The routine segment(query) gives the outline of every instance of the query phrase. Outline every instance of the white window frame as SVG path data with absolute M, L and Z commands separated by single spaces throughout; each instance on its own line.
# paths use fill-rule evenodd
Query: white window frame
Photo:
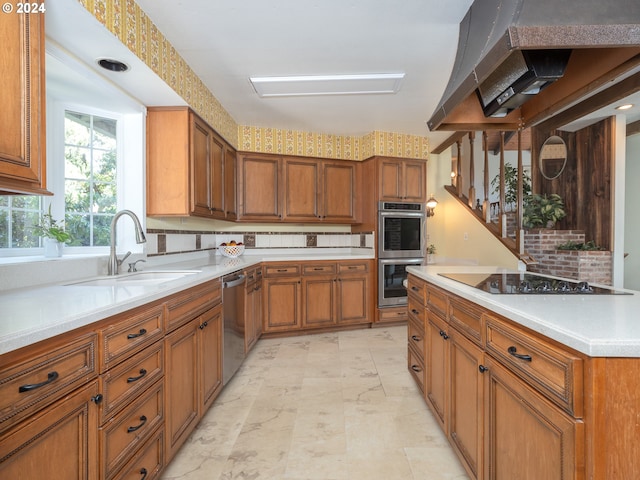
M 144 116 L 140 114 L 121 114 L 79 104 L 63 102 L 53 102 L 49 109 L 52 118 L 48 124 L 52 126 L 47 133 L 48 142 L 48 188 L 56 194 L 45 201 L 44 210 L 51 203 L 54 218 L 64 218 L 65 206 L 64 189 L 65 147 L 64 126 L 66 110 L 117 120 L 117 210 L 127 209 L 134 210 L 145 227 L 144 210 L 145 185 L 144 178 Z M 123 221 L 123 226 L 118 225 L 118 245 L 134 253 L 144 253 L 144 246 L 128 240 L 134 236 L 133 224 L 128 228 Z M 109 246 L 65 246 L 65 254 L 104 254 L 109 252 Z M 141 159 L 137 162 L 125 162 L 125 158 Z

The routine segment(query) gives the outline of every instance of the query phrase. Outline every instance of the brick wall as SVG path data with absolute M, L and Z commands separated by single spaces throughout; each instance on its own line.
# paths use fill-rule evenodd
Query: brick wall
M 578 251 L 556 250 L 557 246 L 571 241 L 578 243 L 585 243 L 585 235 L 583 231 L 575 230 L 564 230 L 535 229 L 525 232 L 525 251 L 539 263 L 527 267 L 529 271 L 607 285 L 612 285 L 612 257 L 610 251 Z

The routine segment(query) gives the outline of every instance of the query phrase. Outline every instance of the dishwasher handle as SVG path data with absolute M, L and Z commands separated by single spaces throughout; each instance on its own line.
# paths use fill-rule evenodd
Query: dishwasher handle
M 246 279 L 244 274 L 237 274 L 239 275 L 231 276 L 227 277 L 223 279 L 223 288 L 229 288 L 244 284 Z

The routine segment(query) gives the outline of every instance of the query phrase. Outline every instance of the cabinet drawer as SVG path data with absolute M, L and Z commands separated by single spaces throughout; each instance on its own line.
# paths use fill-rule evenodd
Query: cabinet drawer
M 422 359 L 424 358 L 425 330 L 424 324 L 418 324 L 410 317 L 407 328 L 408 342 L 409 345 L 413 346 L 416 352 Z
M 199 286 L 189 289 L 187 293 L 179 293 L 172 297 L 167 303 L 166 330 L 167 332 L 176 328 L 186 323 L 211 307 L 222 301 L 222 291 L 220 279 L 217 279 Z
M 549 399 L 577 418 L 581 418 L 583 407 L 582 403 L 583 381 L 583 363 L 580 358 L 537 337 L 531 335 L 512 325 L 491 316 L 486 315 L 486 351 L 499 360 L 513 372 Z
M 277 264 L 275 265 L 267 265 L 264 269 L 265 273 L 265 277 L 269 277 L 294 276 L 300 276 L 300 265 L 296 264 Z
M 102 350 L 102 363 L 101 368 L 102 372 L 140 350 L 164 337 L 163 312 L 163 307 L 159 305 L 149 310 L 134 316 L 129 316 L 116 324 L 101 330 L 100 335 Z
M 404 321 L 408 320 L 408 311 L 406 306 L 400 307 L 379 308 L 378 321 L 381 322 Z
M 424 326 L 425 325 L 426 315 L 425 307 L 418 301 L 412 297 L 408 297 L 407 307 L 409 319 L 413 319 L 417 323 Z
M 122 480 L 153 480 L 159 477 L 160 473 L 164 467 L 165 462 L 164 457 L 164 429 L 160 428 L 139 450 L 121 470 L 106 479 L 109 480 L 115 479 Z
M 137 396 L 148 386 L 162 377 L 164 373 L 163 350 L 163 342 L 159 342 L 140 352 L 133 357 L 105 373 L 100 377 L 103 400 L 101 404 L 101 423 L 105 422 L 113 414 Z
M 449 321 L 454 327 L 468 338 L 479 346 L 482 346 L 483 319 L 482 310 L 474 306 L 470 303 L 462 299 L 450 297 L 449 302 Z
M 420 279 L 412 275 L 409 275 L 407 288 L 409 296 L 414 296 L 422 305 L 426 305 L 426 283 Z
M 367 273 L 369 270 L 369 262 L 360 262 L 358 263 L 342 263 L 338 264 L 338 274 L 363 273 Z
M 303 275 L 307 276 L 310 275 L 332 275 L 336 273 L 337 269 L 336 264 L 333 263 L 329 264 L 307 264 L 303 265 Z
M 255 268 L 250 268 L 245 270 L 244 273 L 246 277 L 246 285 L 248 286 L 252 285 L 256 282 L 262 278 L 262 268 L 260 267 L 253 267 Z
M 424 393 L 425 372 L 423 360 L 416 353 L 413 348 L 409 347 L 408 350 L 408 369 L 420 389 L 420 391 Z
M 160 381 L 100 429 L 101 455 L 103 478 L 110 478 L 114 472 L 125 463 L 164 420 L 164 405 L 163 401 L 164 395 L 163 381 Z
M 430 284 L 426 286 L 425 301 L 425 305 L 430 311 L 439 315 L 443 318 L 447 317 L 448 310 L 447 303 L 447 294 L 442 290 Z
M 24 362 L 3 366 L 0 370 L 0 432 L 24 418 L 31 415 L 97 376 L 96 348 L 97 340 L 96 334 L 92 333 L 68 341 L 63 344 L 58 342 L 45 353 L 33 357 Z

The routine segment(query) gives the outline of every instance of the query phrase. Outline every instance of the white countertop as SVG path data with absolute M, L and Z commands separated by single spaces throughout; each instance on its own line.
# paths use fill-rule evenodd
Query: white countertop
M 95 322 L 159 299 L 224 275 L 264 261 L 295 261 L 370 259 L 374 256 L 370 254 L 336 253 L 330 255 L 313 253 L 262 255 L 244 255 L 235 259 L 230 259 L 218 256 L 212 261 L 202 258 L 163 264 L 156 266 L 145 266 L 147 271 L 198 270 L 199 272 L 177 279 L 153 285 L 97 286 L 85 286 L 75 284 L 86 279 L 79 279 L 67 282 L 6 291 L 0 293 L 0 355 Z
M 630 295 L 517 295 L 491 294 L 444 277 L 438 273 L 485 273 L 508 272 L 504 269 L 488 267 L 458 266 L 425 266 L 406 268 L 409 272 L 419 277 L 548 337 L 592 357 L 640 357 L 640 291 Z

